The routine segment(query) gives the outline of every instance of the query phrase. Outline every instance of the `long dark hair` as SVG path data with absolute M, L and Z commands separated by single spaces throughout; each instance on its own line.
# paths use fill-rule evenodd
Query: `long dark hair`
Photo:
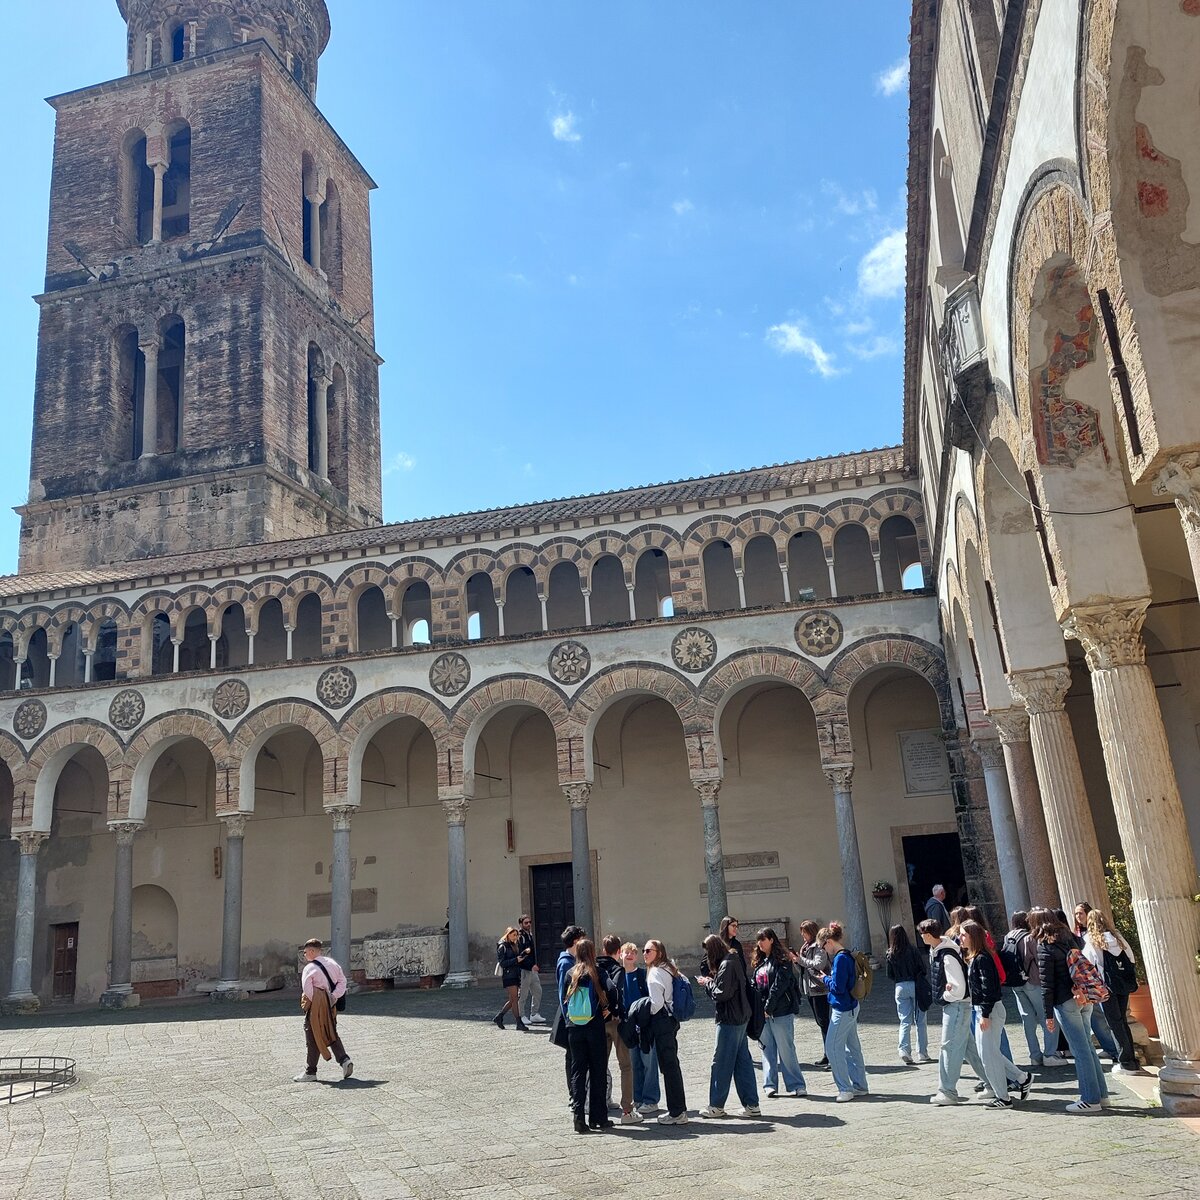
M 912 944 L 903 925 L 895 925 L 890 928 L 887 952 L 887 958 L 895 963 L 902 960 L 912 948 Z
M 981 926 L 985 932 L 990 932 L 989 924 L 981 908 L 976 905 L 968 905 L 965 909 L 965 914 L 966 920 L 973 921 Z
M 755 970 L 769 960 L 778 965 L 785 961 L 786 954 L 785 949 L 779 940 L 774 929 L 770 927 L 764 927 L 757 932 L 755 942 L 752 964 Z M 770 940 L 770 948 L 767 953 L 763 954 L 759 945 L 759 940 Z
M 710 974 L 715 976 L 721 963 L 731 952 L 731 948 L 719 935 L 711 934 L 704 939 L 702 946 L 705 952 Z
M 965 958 L 969 961 L 979 955 L 987 954 L 986 937 L 986 932 L 981 924 L 969 919 L 963 922 L 960 931 L 961 943 Z

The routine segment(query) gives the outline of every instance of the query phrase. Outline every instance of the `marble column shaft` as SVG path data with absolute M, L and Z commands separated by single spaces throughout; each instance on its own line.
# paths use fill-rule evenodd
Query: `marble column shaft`
M 466 825 L 469 802 L 465 797 L 453 797 L 442 800 L 442 805 L 447 821 L 448 847 L 448 962 L 449 972 L 444 982 L 445 987 L 466 987 L 472 982 L 469 966 Z
M 574 910 L 575 922 L 586 930 L 594 942 L 597 931 L 593 929 L 593 891 L 587 811 L 592 785 L 585 782 L 562 785 L 562 790 L 570 806 Z
M 26 831 L 12 835 L 20 845 L 12 967 L 9 994 L 9 1001 L 22 1001 L 32 1006 L 32 961 L 36 919 L 36 888 L 38 852 L 42 843 L 50 835 L 41 831 Z
M 325 810 L 331 815 L 333 827 L 333 846 L 331 896 L 331 930 L 330 937 L 331 955 L 343 968 L 347 976 L 350 976 L 351 935 L 352 913 L 350 836 L 354 805 L 333 806 Z
M 834 792 L 836 822 L 842 871 L 845 912 L 845 935 L 848 948 L 870 953 L 871 945 L 869 921 L 852 798 L 852 765 L 824 766 L 824 773 Z
M 1029 892 L 1003 750 L 998 739 L 979 739 L 974 744 L 981 761 L 1005 906 L 1008 913 L 1029 908 Z
M 1030 719 L 1030 736 L 1060 897 L 1067 910 L 1080 901 L 1104 905 L 1107 892 L 1093 820 L 1073 732 L 1064 704 L 1070 684 L 1070 672 L 1066 664 L 1045 668 L 1017 671 L 1008 675 L 1012 692 L 1025 706 Z
M 221 962 L 219 980 L 226 983 L 237 982 L 241 976 L 241 949 L 244 835 L 248 814 L 238 813 L 221 817 L 226 834 L 223 870 L 224 890 Z
M 704 834 L 705 865 L 710 932 L 715 933 L 719 931 L 722 919 L 729 913 L 719 817 L 718 800 L 721 780 L 692 781 L 700 799 Z
M 111 960 L 108 993 L 131 993 L 133 856 L 134 838 L 143 823 L 139 821 L 123 820 L 108 823 L 115 836 L 114 902 L 113 906 Z

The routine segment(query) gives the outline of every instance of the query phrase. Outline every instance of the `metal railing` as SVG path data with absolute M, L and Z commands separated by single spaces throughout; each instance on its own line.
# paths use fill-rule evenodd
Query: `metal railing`
M 41 1056 L 21 1056 L 17 1057 L 0 1057 L 0 1104 L 30 1099 L 65 1089 L 78 1081 L 75 1060 L 63 1057 Z

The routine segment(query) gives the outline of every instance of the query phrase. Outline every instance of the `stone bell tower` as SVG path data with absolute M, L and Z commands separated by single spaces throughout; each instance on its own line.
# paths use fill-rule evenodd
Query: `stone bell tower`
M 53 571 L 322 534 L 381 522 L 377 356 L 374 349 L 369 194 L 375 184 L 315 107 L 318 59 L 331 33 L 324 0 L 116 0 L 128 26 L 128 76 L 50 99 L 57 113 L 45 289 L 42 295 L 29 501 L 22 508 L 20 572 Z

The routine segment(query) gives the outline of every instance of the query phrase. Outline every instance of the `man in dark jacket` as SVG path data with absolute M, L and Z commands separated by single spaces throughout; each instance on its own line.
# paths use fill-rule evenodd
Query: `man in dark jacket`
M 546 1024 L 545 1019 L 540 1012 L 541 994 L 542 990 L 531 917 L 524 913 L 519 919 L 518 960 L 521 970 L 521 979 L 518 1004 L 518 1015 L 522 1018 L 527 1011 L 530 1024 Z

